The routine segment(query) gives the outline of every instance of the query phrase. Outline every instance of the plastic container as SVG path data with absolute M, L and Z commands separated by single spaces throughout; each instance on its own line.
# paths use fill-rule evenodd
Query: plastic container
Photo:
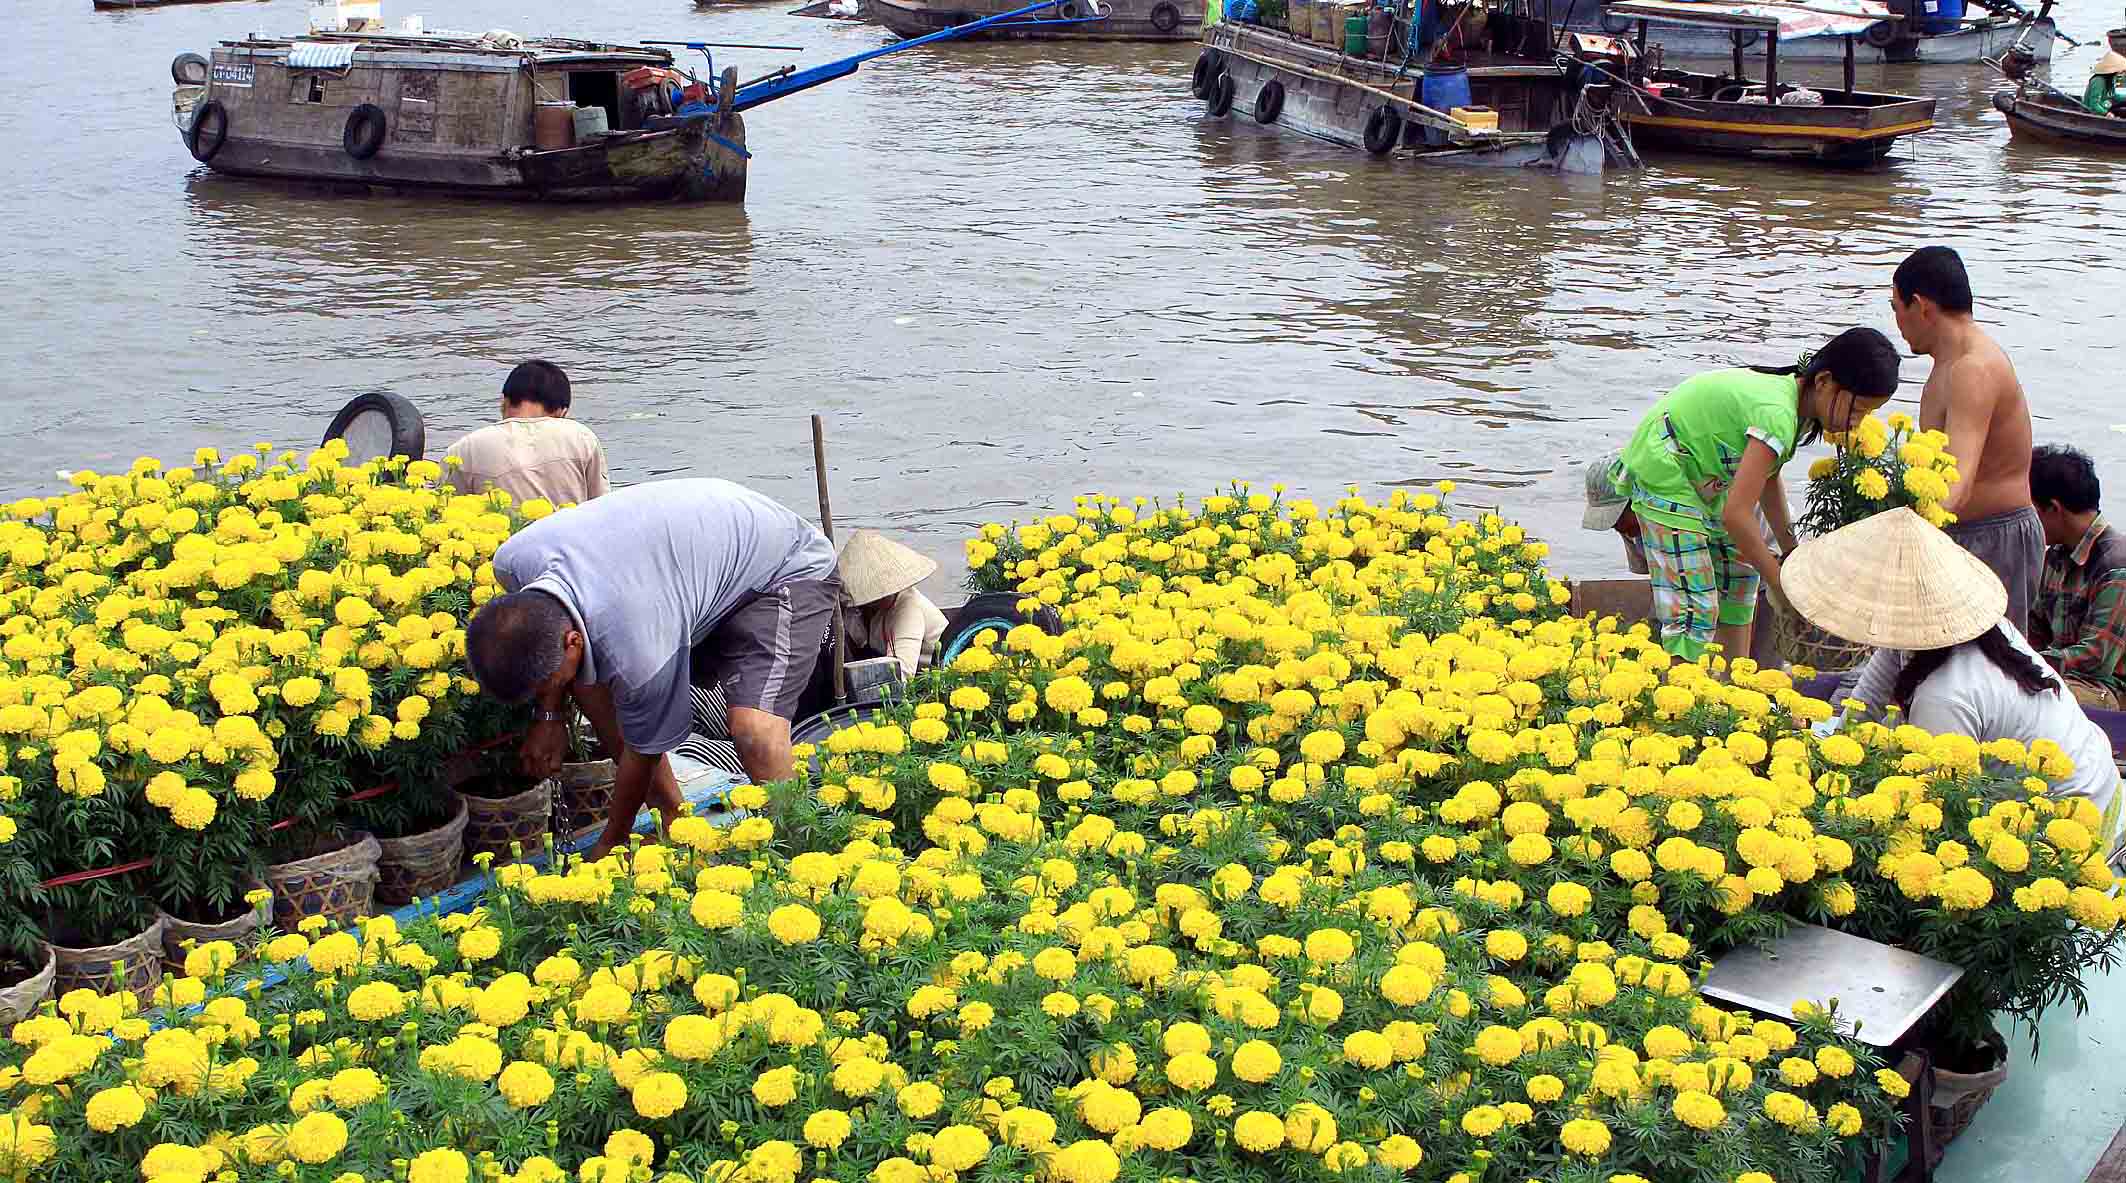
M 1458 106 L 1450 109 L 1449 113 L 1452 117 L 1473 129 L 1496 131 L 1499 125 L 1498 113 L 1491 108 L 1480 106 Z
M 1349 55 L 1363 56 L 1367 53 L 1368 41 L 1369 18 L 1363 11 L 1347 14 L 1344 24 L 1344 52 Z
M 573 133 L 576 142 L 580 143 L 587 140 L 605 136 L 609 130 L 608 112 L 601 106 L 575 108 L 573 112 Z
M 573 147 L 575 142 L 574 121 L 574 104 L 566 101 L 537 103 L 534 116 L 534 147 L 542 152 Z
M 1466 66 L 1431 66 L 1425 70 L 1420 85 L 1419 102 L 1436 111 L 1451 112 L 1454 108 L 1474 106 Z M 1426 142 L 1436 146 L 1449 142 L 1447 134 L 1443 131 L 1428 127 L 1424 131 Z
M 1952 32 L 1959 28 L 1965 16 L 1966 6 L 1965 0 L 1921 0 L 1921 10 L 1916 30 L 1921 33 L 1943 33 Z

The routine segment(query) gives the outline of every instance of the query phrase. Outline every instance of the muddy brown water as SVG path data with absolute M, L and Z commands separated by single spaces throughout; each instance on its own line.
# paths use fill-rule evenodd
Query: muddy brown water
M 1781 362 L 1852 323 L 1892 330 L 1885 298 L 1890 269 L 1913 245 L 1946 241 L 1967 254 L 1984 309 L 2031 391 L 2039 439 L 2080 442 L 2126 490 L 2126 338 L 2115 315 L 2126 288 L 2126 163 L 2011 147 L 1983 68 L 1864 68 L 1862 85 L 1938 96 L 1941 126 L 1865 173 L 1660 157 L 1643 175 L 1582 179 L 1381 162 L 1319 142 L 1205 115 L 1187 91 L 1188 46 L 946 45 L 870 63 L 853 77 L 749 113 L 752 185 L 745 207 L 554 208 L 321 193 L 215 178 L 191 163 L 170 123 L 169 59 L 227 36 L 299 30 L 307 7 L 291 0 L 100 15 L 83 0 L 22 4 L 11 25 L 17 110 L 0 127 L 10 182 L 0 188 L 0 496 L 52 489 L 58 470 L 265 440 L 307 446 L 339 403 L 371 388 L 407 394 L 427 411 L 432 452 L 491 416 L 502 375 L 523 356 L 555 359 L 573 375 L 579 415 L 603 436 L 619 481 L 704 473 L 745 481 L 808 511 L 814 502 L 806 415 L 827 415 L 837 519 L 901 534 L 956 569 L 958 540 L 982 521 L 1067 506 L 1075 492 L 1197 496 L 1235 477 L 1323 496 L 1455 478 L 1469 501 L 1501 505 L 1552 539 L 1569 572 L 1620 572 L 1612 546 L 1578 531 L 1578 463 L 1624 436 L 1651 398 L 1701 367 Z M 803 55 L 728 51 L 746 76 L 882 44 L 882 29 L 785 17 L 777 4 L 698 11 L 681 0 L 632 0 L 591 10 L 550 0 L 387 6 L 438 28 L 799 43 Z M 2120 20 L 2110 4 L 2072 0 L 2060 21 L 2088 40 Z M 2052 72 L 2078 94 L 2094 49 L 2063 51 Z M 1788 67 L 1787 78 L 1830 77 L 1836 67 Z M 1910 398 L 1927 371 L 1921 359 L 1905 368 Z

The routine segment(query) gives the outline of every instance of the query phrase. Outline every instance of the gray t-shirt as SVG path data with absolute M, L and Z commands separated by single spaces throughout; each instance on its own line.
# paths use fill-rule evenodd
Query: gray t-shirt
M 611 683 L 623 736 L 631 749 L 651 755 L 669 752 L 688 736 L 691 723 L 690 650 L 750 597 L 793 582 L 828 578 L 837 567 L 833 547 L 814 525 L 769 498 L 719 479 L 679 479 L 629 486 L 537 521 L 503 544 L 493 558 L 497 579 L 506 591 L 537 590 L 552 594 L 569 609 L 587 641 L 578 684 Z

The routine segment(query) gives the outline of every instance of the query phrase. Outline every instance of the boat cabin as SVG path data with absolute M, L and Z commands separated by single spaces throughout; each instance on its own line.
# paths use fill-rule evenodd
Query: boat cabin
M 1631 86 L 1620 95 L 1624 116 L 1640 142 L 1656 147 L 1699 153 L 1806 159 L 1830 163 L 1868 163 L 1885 156 L 1897 138 L 1932 129 L 1936 104 L 1932 98 L 1860 91 L 1856 88 L 1854 39 L 1893 14 L 1875 0 L 1829 0 L 1800 9 L 1663 0 L 1630 0 L 1608 5 L 1607 13 L 1635 25 Z M 1780 79 L 1780 36 L 1805 24 L 1818 36 L 1827 33 L 1844 38 L 1842 87 L 1799 86 Z M 1728 36 L 1734 56 L 1730 70 L 1716 75 L 1666 66 L 1661 45 L 1649 35 L 1654 25 L 1717 30 Z M 1762 45 L 1764 68 L 1761 80 L 1752 80 L 1746 70 L 1745 47 L 1753 43 Z

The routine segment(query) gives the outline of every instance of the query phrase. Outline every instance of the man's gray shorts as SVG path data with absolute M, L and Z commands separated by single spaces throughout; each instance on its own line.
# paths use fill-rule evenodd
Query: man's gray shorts
M 793 720 L 830 632 L 840 597 L 839 580 L 833 577 L 793 582 L 755 596 L 730 613 L 711 634 L 694 647 L 691 657 L 691 680 L 696 687 L 716 687 L 727 707 L 746 707 Z
M 2043 527 L 2034 509 L 2027 506 L 1973 521 L 1952 523 L 1944 531 L 1968 551 L 1986 563 L 2001 579 L 2008 592 L 2007 620 L 2020 632 L 2028 635 L 2029 615 L 2040 588 L 2043 573 L 2045 544 Z

